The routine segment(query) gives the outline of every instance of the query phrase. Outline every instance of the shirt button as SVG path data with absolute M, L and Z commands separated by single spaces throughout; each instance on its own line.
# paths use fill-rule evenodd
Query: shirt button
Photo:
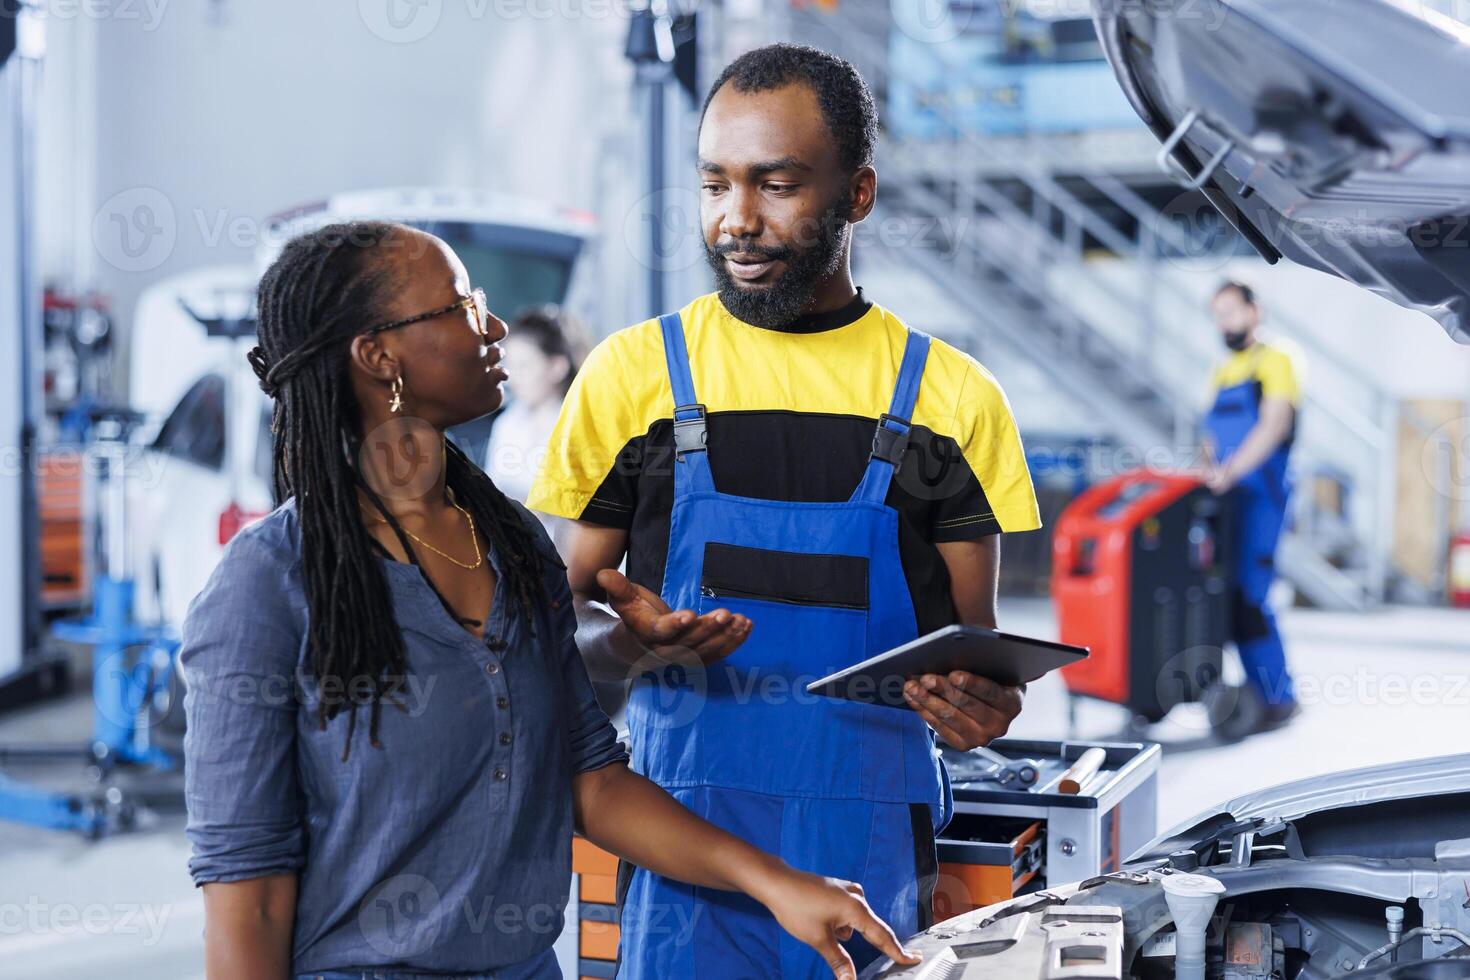
M 502 709 L 502 710 L 508 708 L 509 704 L 508 698 L 501 696 L 497 698 L 496 703 L 497 708 Z
M 508 644 L 498 636 L 492 636 L 487 641 L 487 645 L 490 649 L 498 651 L 504 649 Z
M 510 745 L 512 741 L 512 735 L 508 732 L 504 732 L 500 734 L 499 739 L 501 745 Z
M 487 674 L 494 675 L 498 673 L 500 669 L 498 663 L 493 662 L 486 664 L 485 669 Z
M 502 769 L 495 769 L 493 775 L 494 779 L 498 781 L 504 781 L 508 778 L 508 774 Z
M 551 600 L 550 603 L 550 609 L 556 610 L 560 608 L 561 604 L 561 600 Z

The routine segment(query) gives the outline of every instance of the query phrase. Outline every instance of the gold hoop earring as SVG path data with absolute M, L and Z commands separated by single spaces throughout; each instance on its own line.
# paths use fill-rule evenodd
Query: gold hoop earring
M 402 401 L 403 383 L 401 374 L 393 380 L 390 386 L 391 397 L 389 405 L 390 412 L 395 414 L 400 412 L 402 408 Z

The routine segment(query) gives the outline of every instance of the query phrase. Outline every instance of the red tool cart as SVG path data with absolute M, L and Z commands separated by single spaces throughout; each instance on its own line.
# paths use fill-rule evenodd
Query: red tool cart
M 1176 704 L 1202 700 L 1220 682 L 1222 654 L 1229 627 L 1229 508 L 1191 476 L 1141 469 L 1092 486 L 1076 498 L 1062 514 L 1054 530 L 1052 588 L 1063 642 L 1091 647 L 1091 657 L 1061 670 L 1070 693 L 1125 705 L 1148 722 L 1160 721 Z

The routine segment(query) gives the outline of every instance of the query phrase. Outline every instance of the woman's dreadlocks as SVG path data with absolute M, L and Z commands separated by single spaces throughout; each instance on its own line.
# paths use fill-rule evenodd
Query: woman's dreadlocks
M 290 240 L 258 286 L 258 342 L 248 356 L 265 392 L 273 398 L 274 493 L 277 504 L 294 494 L 301 530 L 302 573 L 309 612 L 310 667 L 319 685 L 327 677 L 343 691 L 355 691 L 361 677 L 372 680 L 371 697 L 349 696 L 345 707 L 351 711 L 343 760 L 348 758 L 358 708 L 371 703 L 370 742 L 376 747 L 382 700 L 402 706 L 395 696 L 408 670 L 402 634 L 393 614 L 388 583 L 360 517 L 358 489 L 363 487 L 392 527 L 408 555 L 417 563 L 410 541 L 358 470 L 359 412 L 349 381 L 348 345 L 364 324 L 382 322 L 395 281 L 392 246 L 407 229 L 387 222 L 361 221 L 331 225 Z M 542 558 L 529 528 L 502 492 L 452 442 L 446 445 L 446 484 L 502 557 L 502 579 L 529 629 L 547 600 L 542 575 Z M 318 717 L 322 728 L 344 708 L 341 698 L 319 700 Z

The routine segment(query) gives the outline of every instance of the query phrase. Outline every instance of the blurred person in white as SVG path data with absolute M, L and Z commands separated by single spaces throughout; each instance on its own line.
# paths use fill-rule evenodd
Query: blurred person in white
M 521 310 L 510 323 L 510 333 L 502 345 L 508 363 L 516 366 L 505 386 L 509 389 L 507 403 L 493 423 L 483 468 L 505 495 L 524 503 L 545 455 L 548 441 L 584 351 L 583 332 L 579 323 L 555 305 L 544 305 Z M 550 514 L 536 513 L 559 550 L 563 549 L 570 522 Z

